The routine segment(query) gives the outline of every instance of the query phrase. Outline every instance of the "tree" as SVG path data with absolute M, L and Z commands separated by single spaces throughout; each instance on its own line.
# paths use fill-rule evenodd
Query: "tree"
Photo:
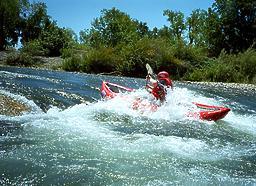
M 22 43 L 31 41 L 38 38 L 43 30 L 47 28 L 51 23 L 50 18 L 47 14 L 47 7 L 45 3 L 42 3 L 38 2 L 40 3 L 35 3 L 30 5 L 28 10 L 27 11 L 21 18 L 22 25 L 21 28 L 21 41 Z
M 145 36 L 149 36 L 150 35 L 148 25 L 147 27 L 147 23 L 135 20 L 136 26 L 137 24 L 136 29 L 137 27 L 137 32 L 141 38 Z
M 225 37 L 221 27 L 221 20 L 219 16 L 216 12 L 212 11 L 214 10 L 210 8 L 208 9 L 208 13 L 206 21 L 206 35 L 205 33 L 206 39 L 206 44 L 209 51 L 209 56 L 218 56 L 223 48 L 224 48 L 223 42 Z
M 184 18 L 184 14 L 182 12 L 178 11 L 177 12 L 170 10 L 165 10 L 163 14 L 163 15 L 168 17 L 167 19 L 170 23 L 170 28 L 171 32 L 175 38 L 175 39 L 180 40 L 182 39 L 182 35 L 184 32 L 186 28 L 186 26 Z
M 126 14 L 115 8 L 113 8 L 109 10 L 105 9 L 101 11 L 102 15 L 98 18 L 95 19 L 92 23 L 92 27 L 89 31 L 85 32 L 82 33 L 83 37 L 84 38 L 88 40 L 87 43 L 94 47 L 102 45 L 114 47 L 118 44 L 123 43 L 127 44 L 139 38 L 139 35 L 137 31 L 138 30 L 138 26 L 137 22 L 131 19 L 129 15 Z M 142 24 L 141 26 L 146 26 Z
M 19 34 L 18 29 L 20 22 L 20 12 L 21 14 L 23 8 L 27 7 L 29 1 L 25 0 L 1 0 L 0 3 L 0 50 L 4 50 L 5 48 L 9 46 L 13 46 L 18 42 L 18 38 Z
M 153 31 L 149 31 L 149 34 L 151 38 L 156 38 L 158 35 L 158 29 L 159 28 L 155 27 L 151 30 Z
M 172 32 L 169 27 L 165 26 L 157 31 L 159 32 L 157 33 L 158 37 L 170 40 L 173 40 L 174 37 Z
M 192 45 L 192 44 L 198 46 L 203 47 L 201 46 L 206 46 L 206 27 L 207 11 L 198 9 L 193 11 L 192 11 L 191 15 L 187 19 L 188 30 L 188 34 L 189 44 Z
M 63 48 L 70 47 L 75 43 L 76 43 L 76 36 L 72 30 L 63 28 L 59 28 L 56 23 L 57 22 L 52 22 L 47 28 L 43 30 L 39 38 L 39 40 L 41 44 L 44 49 L 48 50 L 48 55 L 51 56 L 59 56 L 61 53 L 61 51 Z
M 227 51 L 237 53 L 246 49 L 252 45 L 256 40 L 256 1 L 254 0 L 216 0 L 213 6 L 213 12 L 217 14 L 220 21 L 220 29 L 222 33 L 223 37 L 223 46 Z

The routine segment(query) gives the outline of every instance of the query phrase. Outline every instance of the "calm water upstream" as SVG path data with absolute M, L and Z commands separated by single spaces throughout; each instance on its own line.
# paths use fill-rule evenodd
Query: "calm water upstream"
M 103 79 L 126 86 L 139 89 L 126 96 L 147 96 L 147 92 L 143 89 L 144 79 L 114 77 L 30 69 L 5 67 L 0 67 L 0 93 L 10 97 L 29 106 L 31 111 L 18 116 L 10 116 L 0 115 L 0 185 L 130 185 L 256 185 L 256 93 L 252 91 L 246 91 L 236 88 L 216 87 L 209 85 L 199 85 L 176 82 L 174 90 L 168 94 L 167 103 L 154 113 L 149 111 L 141 112 L 132 110 L 129 102 L 118 97 L 112 100 L 105 102 L 101 100 L 98 89 Z M 224 105 L 233 109 L 224 119 L 217 122 L 201 121 L 197 119 L 186 117 L 186 113 L 194 109 L 192 101 L 208 104 Z

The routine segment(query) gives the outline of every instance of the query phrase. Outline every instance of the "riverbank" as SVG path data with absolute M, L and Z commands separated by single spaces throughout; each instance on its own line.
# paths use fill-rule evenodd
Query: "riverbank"
M 34 55 L 33 60 L 35 63 L 28 67 L 35 68 L 45 69 L 52 70 L 62 70 L 62 66 L 63 60 L 61 57 L 47 57 L 39 56 L 35 56 Z M 13 66 L 8 64 L 8 58 L 12 56 L 14 56 L 20 54 L 16 51 L 0 51 L 0 66 Z M 17 65 L 13 65 L 15 66 Z M 20 66 L 19 64 L 18 66 Z
M 246 91 L 256 91 L 256 85 L 252 84 L 235 83 L 231 83 L 217 82 L 198 82 L 186 81 L 182 81 L 182 83 L 188 84 L 192 84 L 197 86 L 200 87 L 205 88 L 209 86 L 216 88 L 222 88 L 224 87 L 226 89 L 230 89 L 230 88 L 234 89 L 238 89 Z
M 62 66 L 64 59 L 63 59 L 60 57 L 49 57 L 35 56 L 34 58 L 36 62 L 33 66 L 29 67 L 30 68 L 34 68 L 50 70 L 54 70 L 63 71 Z M 187 84 L 193 84 L 199 86 L 205 87 L 205 86 L 209 85 L 212 87 L 216 87 L 216 88 L 220 87 L 231 88 L 235 88 L 240 89 L 246 91 L 256 91 L 256 86 L 255 84 L 235 83 L 215 82 L 209 82 L 201 81 L 203 82 L 193 81 L 178 81 Z M 0 66 L 9 66 L 6 62 L 9 55 L 11 55 L 13 51 L 0 51 Z M 115 72 L 111 72 L 113 73 L 98 73 L 101 75 L 116 75 L 120 76 L 121 75 Z

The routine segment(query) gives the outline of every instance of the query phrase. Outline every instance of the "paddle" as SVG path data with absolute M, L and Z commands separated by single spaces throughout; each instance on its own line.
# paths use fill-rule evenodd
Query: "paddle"
M 157 77 L 157 76 L 153 71 L 150 65 L 149 65 L 147 62 L 146 67 L 148 74 L 149 75 L 156 80 L 158 84 L 161 88 L 165 89 L 164 85 L 160 83 Z
M 153 71 L 150 65 L 149 65 L 147 62 L 146 67 L 148 74 L 152 76 L 153 78 L 157 80 L 156 75 Z

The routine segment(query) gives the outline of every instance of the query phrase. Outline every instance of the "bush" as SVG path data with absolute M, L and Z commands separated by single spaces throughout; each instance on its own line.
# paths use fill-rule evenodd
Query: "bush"
M 194 66 L 198 66 L 202 65 L 202 63 L 207 57 L 207 50 L 204 48 L 192 45 L 186 45 L 183 40 L 178 40 L 172 45 L 171 50 L 172 50 L 175 57 L 188 63 Z
M 64 59 L 62 66 L 62 69 L 68 71 L 81 71 L 82 58 L 81 57 L 76 55 L 72 55 L 71 57 Z
M 128 76 L 135 76 L 143 77 L 147 74 L 145 66 L 147 62 L 148 63 L 153 67 L 157 66 L 156 65 L 156 58 L 157 52 L 153 42 L 152 44 L 149 39 L 142 39 L 132 44 L 121 47 L 120 46 L 119 55 L 121 57 L 122 61 L 121 66 L 120 64 L 119 68 L 122 72 L 124 74 Z
M 64 60 L 63 67 L 61 67 L 65 70 L 72 71 L 79 71 L 91 73 L 108 73 L 112 72 L 117 71 L 118 67 L 119 59 L 115 53 L 114 49 L 112 48 L 106 48 L 102 47 L 98 49 L 92 49 L 88 51 L 84 50 L 78 53 L 74 53 L 69 57 L 65 59 Z M 70 55 L 67 52 L 71 52 L 67 50 L 66 50 L 66 56 Z
M 32 66 L 35 62 L 31 55 L 30 54 L 21 52 L 21 53 L 14 52 L 10 54 L 9 54 L 7 58 L 6 63 L 7 65 L 11 65 L 26 66 Z
M 26 53 L 32 56 L 47 56 L 49 52 L 47 49 L 44 49 L 40 41 L 38 40 L 35 40 L 25 43 L 21 49 L 22 54 L 23 53 Z
M 83 65 L 82 67 L 83 71 L 87 72 L 98 73 L 108 73 L 113 72 L 117 70 L 118 62 L 119 64 L 119 59 L 115 53 L 114 49 L 112 48 L 106 48 L 102 47 L 98 49 L 93 49 L 88 52 L 89 53 L 83 54 Z
M 77 44 L 72 47 L 67 48 L 63 48 L 61 51 L 61 57 L 64 58 L 68 58 L 73 56 L 74 55 L 78 55 L 82 56 L 83 54 L 88 52 L 91 49 L 88 46 L 79 44 Z
M 172 47 L 167 40 L 161 39 L 154 39 L 144 38 L 139 40 L 131 45 L 128 45 L 120 48 L 119 56 L 123 59 L 120 68 L 124 75 L 130 76 L 145 77 L 147 72 L 145 67 L 146 63 L 150 64 L 155 72 L 162 70 L 168 71 L 174 78 L 178 78 L 184 74 L 188 70 L 188 66 L 183 60 L 177 59 L 174 55 L 175 52 Z
M 64 49 L 62 55 L 66 58 L 63 64 L 63 69 L 74 71 L 79 71 L 97 73 L 104 73 L 117 72 L 120 74 L 127 76 L 145 77 L 147 73 L 145 66 L 147 62 L 152 66 L 156 73 L 161 70 L 167 71 L 172 74 L 172 78 L 180 78 L 187 72 L 190 67 L 189 63 L 183 62 L 185 61 L 179 59 L 174 55 L 176 51 L 173 50 L 173 46 L 169 44 L 169 42 L 163 39 L 154 39 L 144 38 L 130 44 L 120 44 L 113 48 L 109 47 L 89 48 L 83 45 L 78 46 L 73 49 Z
M 227 82 L 250 83 L 255 83 L 256 71 L 256 51 L 250 48 L 248 50 L 243 53 L 235 54 L 228 54 L 224 51 L 221 52 L 220 56 L 216 59 L 209 60 L 207 64 L 202 68 L 198 68 L 191 73 L 186 76 L 187 81 L 188 80 L 201 81 L 210 81 Z

